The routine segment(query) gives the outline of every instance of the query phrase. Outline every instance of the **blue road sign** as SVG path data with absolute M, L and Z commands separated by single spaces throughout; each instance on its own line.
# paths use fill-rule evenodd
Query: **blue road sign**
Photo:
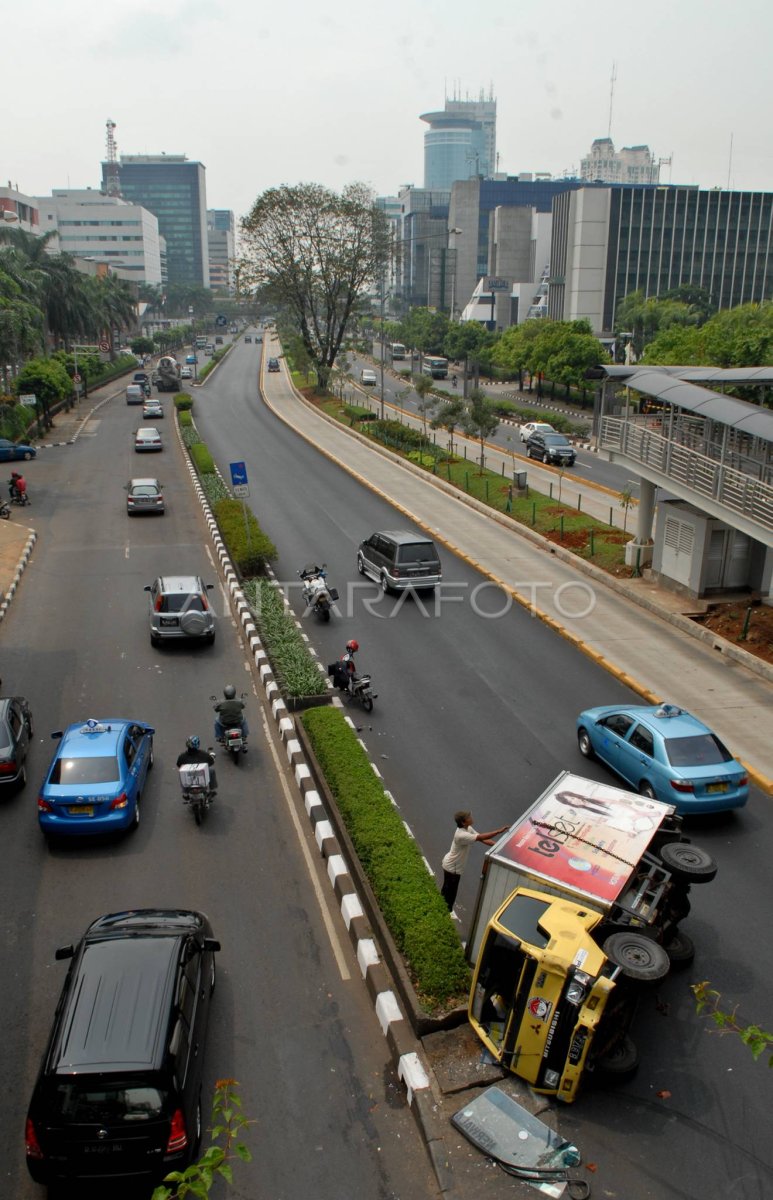
M 246 464 L 243 462 L 235 462 L 230 464 L 230 468 L 232 483 L 234 488 L 248 485 L 248 481 L 246 468 Z

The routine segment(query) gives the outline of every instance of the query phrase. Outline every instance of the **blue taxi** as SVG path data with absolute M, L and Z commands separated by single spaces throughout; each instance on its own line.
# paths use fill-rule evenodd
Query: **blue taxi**
M 748 772 L 712 731 L 697 718 L 676 705 L 664 703 L 656 706 L 605 706 L 584 710 L 577 719 L 578 750 L 587 758 L 598 758 L 640 794 L 675 806 L 680 814 L 721 812 L 745 806 L 749 796 Z
M 59 743 L 38 797 L 38 816 L 40 828 L 47 837 L 76 836 L 123 831 L 138 826 L 140 819 L 140 801 L 148 770 L 153 766 L 153 728 L 142 722 L 124 719 L 90 719 L 70 725 L 66 730 L 51 734 Z

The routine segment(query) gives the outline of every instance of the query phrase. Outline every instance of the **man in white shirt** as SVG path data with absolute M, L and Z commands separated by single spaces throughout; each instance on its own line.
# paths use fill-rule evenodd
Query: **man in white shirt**
M 460 879 L 472 844 L 479 841 L 489 846 L 502 834 L 508 830 L 508 825 L 486 833 L 478 833 L 472 826 L 472 817 L 470 811 L 460 810 L 454 816 L 457 828 L 454 835 L 451 847 L 442 860 L 443 878 L 441 894 L 452 912 L 457 895 Z

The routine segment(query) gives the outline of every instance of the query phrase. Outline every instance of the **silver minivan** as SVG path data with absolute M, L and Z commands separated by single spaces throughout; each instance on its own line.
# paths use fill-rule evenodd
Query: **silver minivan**
M 409 589 L 432 589 L 441 582 L 442 572 L 439 556 L 432 540 L 407 530 L 376 532 L 360 544 L 357 554 L 357 568 L 360 574 L 368 576 L 380 585 L 383 592 L 398 591 Z
M 137 404 L 144 404 L 145 398 L 145 393 L 142 387 L 138 384 L 129 384 L 126 389 L 126 402 L 128 405 Z

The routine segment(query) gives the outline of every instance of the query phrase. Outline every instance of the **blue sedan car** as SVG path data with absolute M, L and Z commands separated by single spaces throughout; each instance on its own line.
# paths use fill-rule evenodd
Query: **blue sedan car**
M 36 449 L 26 444 L 18 444 L 6 438 L 0 438 L 0 461 L 30 460 L 36 457 Z
M 122 719 L 90 719 L 53 734 L 59 743 L 38 798 L 39 825 L 46 837 L 77 836 L 125 830 L 138 827 L 140 819 L 140 800 L 147 773 L 153 764 L 153 728 L 141 722 Z
M 694 716 L 675 705 L 663 704 L 656 706 L 604 706 L 584 710 L 576 720 L 579 751 L 587 758 L 598 758 L 640 794 L 675 806 L 680 814 L 717 812 L 743 807 L 749 797 L 748 774 L 713 732 Z

